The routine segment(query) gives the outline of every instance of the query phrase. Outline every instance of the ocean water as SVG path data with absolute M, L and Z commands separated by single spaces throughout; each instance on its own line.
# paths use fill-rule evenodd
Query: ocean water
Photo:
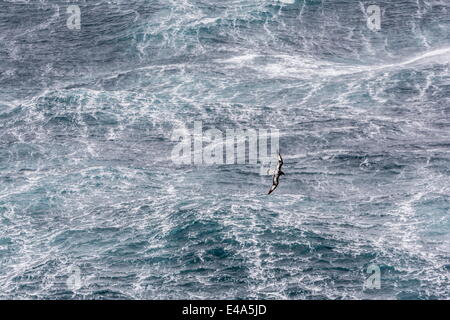
M 0 299 L 450 299 L 450 1 L 444 0 L 357 1 L 353 0 L 297 0 L 287 3 L 271 0 L 115 0 L 62 1 L 0 0 Z M 272 177 L 260 175 L 258 164 L 176 165 L 171 155 L 177 143 L 171 136 L 177 127 L 191 128 L 197 120 L 207 129 L 276 129 L 280 131 L 279 145 L 284 158 L 284 175 L 275 193 L 266 196 Z M 80 10 L 80 29 L 69 29 L 67 8 L 76 4 Z M 380 7 L 380 30 L 367 22 L 372 4 Z M 366 285 L 373 266 L 379 286 Z

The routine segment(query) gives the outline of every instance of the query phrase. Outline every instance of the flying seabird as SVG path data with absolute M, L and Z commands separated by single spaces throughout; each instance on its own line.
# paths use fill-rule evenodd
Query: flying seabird
M 277 187 L 279 183 L 279 177 L 285 173 L 281 171 L 281 168 L 283 164 L 283 160 L 279 152 L 278 154 L 278 163 L 273 176 L 273 183 L 268 193 L 269 194 L 271 194 Z

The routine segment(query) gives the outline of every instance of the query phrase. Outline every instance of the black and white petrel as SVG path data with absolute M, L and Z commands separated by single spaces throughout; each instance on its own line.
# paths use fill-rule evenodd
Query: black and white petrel
M 283 164 L 283 160 L 279 152 L 278 154 L 278 163 L 273 176 L 273 183 L 268 193 L 269 194 L 271 194 L 277 187 L 279 183 L 279 177 L 285 173 L 281 171 L 281 168 Z

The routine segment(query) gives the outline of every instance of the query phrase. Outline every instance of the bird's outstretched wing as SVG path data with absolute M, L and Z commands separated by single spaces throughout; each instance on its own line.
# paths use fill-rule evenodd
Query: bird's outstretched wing
M 281 168 L 283 164 L 283 160 L 280 154 L 278 154 L 278 163 L 277 165 L 275 174 L 279 174 L 279 173 L 281 170 Z
M 273 184 L 270 189 L 268 193 L 269 196 L 276 188 L 277 188 L 278 184 Z

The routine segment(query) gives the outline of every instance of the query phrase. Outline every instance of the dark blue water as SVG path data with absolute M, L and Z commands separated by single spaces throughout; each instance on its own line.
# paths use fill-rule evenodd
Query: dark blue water
M 450 2 L 443 0 L 352 1 L 298 0 L 289 5 L 273 0 L 211 0 L 21 1 L 0 1 L 0 299 L 180 299 L 184 298 L 333 299 L 450 299 Z M 279 129 L 285 174 L 276 192 L 266 196 L 272 177 L 259 175 L 259 165 L 245 164 L 200 166 L 175 164 L 170 157 L 176 143 L 170 139 L 176 127 L 192 128 L 194 121 L 202 121 L 204 128 L 231 129 Z M 365 9 L 372 3 L 381 7 L 381 29 L 375 32 L 367 26 Z M 81 13 L 81 30 L 67 28 L 67 6 L 77 3 Z M 364 287 L 369 264 L 380 267 L 380 289 Z

